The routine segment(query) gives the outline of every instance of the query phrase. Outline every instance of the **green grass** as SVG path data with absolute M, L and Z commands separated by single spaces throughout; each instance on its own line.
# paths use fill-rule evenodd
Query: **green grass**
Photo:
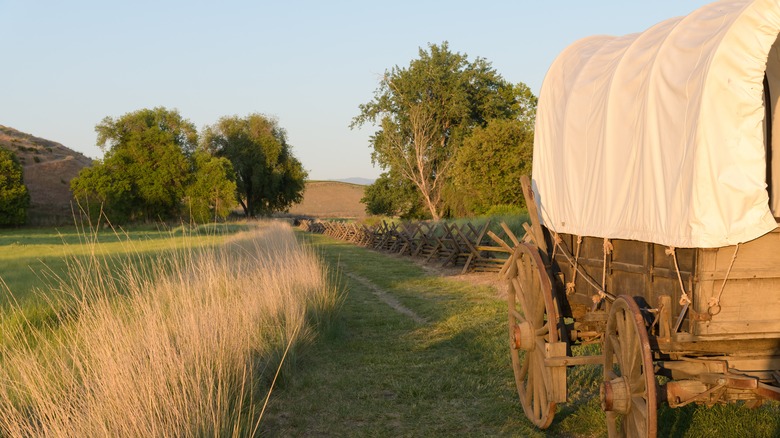
M 422 325 L 390 308 L 361 283 L 343 276 L 349 294 L 332 331 L 298 360 L 299 368 L 285 380 L 273 399 L 262 426 L 267 436 L 456 436 L 579 437 L 606 436 L 606 428 L 597 397 L 602 369 L 598 366 L 573 367 L 568 370 L 569 403 L 559 405 L 553 424 L 547 431 L 537 430 L 525 419 L 514 386 L 507 344 L 505 305 L 492 287 L 472 285 L 428 273 L 409 259 L 371 251 L 319 235 L 308 234 L 303 237 L 319 248 L 327 262 L 343 271 L 368 279 L 428 321 Z M 660 408 L 658 424 L 659 436 L 690 437 L 718 436 L 733 437 L 751 436 L 768 437 L 780 435 L 780 406 L 776 403 L 770 403 L 757 410 L 749 410 L 739 405 L 709 407 L 691 406 L 680 409 Z
M 264 421 L 264 431 L 272 436 L 320 435 L 333 436 L 489 436 L 509 433 L 521 436 L 545 436 L 525 422 L 516 403 L 508 356 L 504 351 L 504 310 L 491 287 L 476 287 L 430 275 L 411 261 L 388 256 L 315 235 L 308 237 L 320 248 L 326 260 L 344 270 L 369 279 L 430 322 L 422 325 L 390 308 L 359 283 L 344 277 L 349 294 L 340 313 L 339 321 L 326 340 L 315 345 L 301 361 L 299 369 L 280 388 Z
M 295 356 L 297 350 L 315 339 L 320 326 L 326 327 L 339 301 L 339 290 L 330 283 L 328 273 L 316 255 L 300 245 L 289 225 L 266 221 L 210 246 L 212 237 L 192 238 L 181 250 L 178 236 L 160 240 L 169 244 L 151 258 L 142 255 L 118 265 L 103 262 L 115 253 L 109 250 L 68 264 L 67 274 L 75 279 L 38 297 L 55 312 L 34 321 L 22 314 L 31 308 L 0 309 L 0 436 L 253 436 L 277 369 L 291 369 L 284 360 Z M 102 247 L 92 247 L 87 253 L 96 254 Z
M 113 229 L 87 230 L 75 227 L 11 229 L 0 229 L 0 280 L 4 281 L 16 301 L 25 302 L 30 299 L 38 300 L 32 296 L 35 289 L 45 289 L 51 286 L 54 277 L 63 277 L 67 269 L 68 263 L 93 255 L 101 255 L 121 260 L 133 257 L 151 260 L 159 251 L 170 248 L 180 248 L 192 245 L 212 244 L 220 240 L 222 235 L 234 233 L 246 229 L 246 225 L 236 224 L 213 224 L 194 227 L 181 226 L 171 229 L 166 229 L 153 226 L 140 226 L 127 229 Z M 5 304 L 10 297 L 0 295 L 0 305 Z
M 329 331 L 294 356 L 295 367 L 287 369 L 260 426 L 267 436 L 459 436 L 586 437 L 607 435 L 597 396 L 602 370 L 596 366 L 569 368 L 569 403 L 560 405 L 552 426 L 546 431 L 538 431 L 525 419 L 514 387 L 507 343 L 505 305 L 492 287 L 472 285 L 428 273 L 411 260 L 367 250 L 320 235 L 307 234 L 301 236 L 315 246 L 329 265 L 372 282 L 427 321 L 423 325 L 390 308 L 360 282 L 343 275 L 340 280 L 349 292 L 336 319 L 321 326 Z M 40 326 L 58 323 L 63 318 L 29 291 L 52 284 L 41 271 L 56 272 L 67 268 L 69 260 L 78 260 L 100 251 L 118 260 L 133 256 L 145 263 L 154 263 L 158 248 L 205 246 L 222 238 L 214 233 L 194 237 L 188 229 L 163 230 L 140 228 L 117 234 L 105 229 L 96 234 L 100 247 L 89 244 L 93 238 L 74 229 L 0 230 L 0 277 L 5 278 L 16 297 L 22 288 L 28 296 L 23 315 L 2 315 L 1 338 L 7 327 L 30 323 Z M 659 436 L 689 437 L 728 436 L 780 436 L 780 406 L 770 402 L 758 410 L 748 410 L 738 404 L 708 408 L 691 405 L 680 409 L 661 408 L 659 412 Z M 17 270 L 29 271 L 30 275 L 14 277 Z
M 90 265 L 98 260 L 114 271 L 120 271 L 129 265 L 136 265 L 140 269 L 150 271 L 158 264 L 160 255 L 171 251 L 218 244 L 228 234 L 234 234 L 247 228 L 246 224 L 211 224 L 193 227 L 181 226 L 171 229 L 154 226 L 137 226 L 127 229 L 110 229 L 90 230 L 74 227 L 11 229 L 0 229 L 0 342 L 6 342 L 3 333 L 10 333 L 24 324 L 39 328 L 46 326 L 58 326 L 68 313 L 75 297 L 64 296 L 63 287 L 84 279 L 73 278 L 72 272 L 81 270 L 80 266 Z M 114 281 L 121 283 L 121 278 L 117 276 Z M 124 285 L 119 284 L 119 289 L 124 290 Z

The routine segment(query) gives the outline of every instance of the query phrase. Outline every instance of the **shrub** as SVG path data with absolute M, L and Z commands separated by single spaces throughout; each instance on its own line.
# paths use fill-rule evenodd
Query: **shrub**
M 15 155 L 10 151 L 0 147 L 0 226 L 5 225 L 17 225 L 24 224 L 27 218 L 27 212 L 30 202 L 30 198 L 27 188 L 23 182 L 23 170 L 21 165 Z

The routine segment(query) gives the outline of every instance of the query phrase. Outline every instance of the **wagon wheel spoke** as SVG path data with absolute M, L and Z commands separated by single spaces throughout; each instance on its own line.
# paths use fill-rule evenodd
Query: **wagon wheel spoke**
M 519 379 L 522 380 L 526 380 L 527 376 L 530 380 L 531 377 L 528 377 L 529 373 L 529 369 L 530 355 L 527 355 L 524 359 L 521 367 L 517 373 Z
M 608 433 L 608 436 L 611 437 L 619 436 L 619 433 L 617 429 L 617 415 L 613 412 L 606 412 L 606 417 Z
M 536 377 L 534 387 L 535 414 L 537 415 L 541 413 L 541 409 L 547 404 L 547 398 L 546 383 L 544 377 L 544 368 L 543 357 L 539 357 L 537 353 L 535 353 L 535 365 L 537 369 Z
M 632 417 L 632 419 L 641 421 L 646 423 L 648 417 L 647 412 L 647 400 L 642 397 L 636 397 L 632 400 L 633 406 L 632 404 L 632 409 L 636 409 L 643 414 L 638 416 Z
M 510 279 L 507 301 L 508 307 L 511 353 L 516 384 L 520 401 L 526 415 L 536 426 L 544 429 L 551 424 L 556 405 L 549 396 L 551 381 L 550 372 L 544 362 L 547 342 L 558 342 L 557 329 L 558 312 L 554 305 L 552 294 L 552 285 L 537 248 L 528 244 L 522 244 L 515 248 L 513 273 L 515 277 Z
M 521 313 L 514 309 L 510 308 L 510 312 L 517 322 L 521 322 L 519 323 L 525 322 L 525 318 L 524 317 Z
M 606 412 L 607 427 L 609 436 L 655 437 L 657 432 L 656 389 L 647 331 L 641 316 L 640 310 L 633 298 L 623 295 L 613 302 L 606 328 L 604 350 L 604 381 L 601 392 L 602 406 Z
M 534 370 L 533 375 L 533 379 L 530 390 L 528 392 L 528 397 L 525 399 L 532 402 L 533 406 L 533 410 L 534 418 L 539 418 L 541 414 L 541 402 L 538 389 L 541 382 L 537 363 L 531 363 Z
M 517 281 L 519 285 L 517 289 L 517 301 L 521 308 L 526 320 L 531 323 L 535 328 L 541 326 L 538 315 L 537 285 L 534 283 L 533 274 L 527 266 L 518 266 L 518 273 L 519 275 Z M 523 264 L 528 265 L 530 264 L 526 256 L 517 259 L 519 265 Z
M 629 376 L 636 377 L 641 379 L 642 374 L 641 369 L 641 364 L 642 358 L 640 340 L 636 332 L 636 328 L 632 325 L 627 323 L 627 326 L 630 327 L 627 333 L 628 341 L 624 361 Z M 629 315 L 626 315 L 627 320 L 631 318 Z
M 510 302 L 510 311 L 520 323 L 528 321 L 532 323 L 532 318 L 529 316 L 530 314 L 523 299 L 524 295 L 528 293 L 518 278 L 514 278 L 512 282 L 514 286 L 515 292 L 514 298 Z
M 529 385 L 532 390 L 535 380 L 536 372 L 531 372 L 526 374 L 527 380 L 524 384 L 524 403 L 530 406 L 533 402 L 533 391 L 529 389 Z
M 647 383 L 644 375 L 638 375 L 636 376 L 632 376 L 629 380 L 629 384 L 631 389 L 630 396 L 634 398 L 639 397 L 644 399 L 646 395 L 647 389 Z
M 607 341 L 610 345 L 611 349 L 612 352 L 621 351 L 620 339 L 615 335 L 613 334 L 608 334 L 606 337 Z
M 620 356 L 618 360 L 621 365 L 621 375 L 625 376 L 630 374 L 630 367 L 627 367 L 632 361 L 635 354 L 633 342 L 633 334 L 627 326 L 626 316 L 625 312 L 621 309 L 616 313 L 617 337 L 615 338 L 619 340 L 619 348 L 614 350 Z
M 627 436 L 631 437 L 636 436 L 646 436 L 646 432 L 648 424 L 648 419 L 647 412 L 648 410 L 646 402 L 643 398 L 632 402 L 632 411 L 637 411 L 643 415 L 630 415 L 625 418 L 626 424 L 625 430 Z
M 517 260 L 524 265 L 518 270 L 525 280 L 520 282 L 523 287 L 523 292 L 520 296 L 523 307 L 528 319 L 532 321 L 535 327 L 542 326 L 546 309 L 543 295 L 540 293 L 542 288 L 538 277 L 539 273 L 539 268 L 536 264 L 531 254 L 526 254 Z

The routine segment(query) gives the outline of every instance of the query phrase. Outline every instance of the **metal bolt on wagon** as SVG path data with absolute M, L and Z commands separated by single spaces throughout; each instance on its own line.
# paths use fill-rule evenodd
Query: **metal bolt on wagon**
M 541 429 L 550 426 L 557 404 L 567 400 L 566 367 L 588 364 L 604 365 L 600 396 L 610 436 L 656 436 L 656 406 L 743 402 L 752 406 L 767 400 L 780 400 L 780 139 L 777 111 L 780 89 L 780 2 L 776 0 L 724 0 L 703 7 L 686 16 L 662 22 L 641 33 L 618 37 L 596 36 L 580 40 L 563 51 L 551 66 L 541 89 L 536 124 L 532 179 L 523 181 L 532 224 L 522 242 L 517 242 L 502 272 L 509 281 L 509 325 L 511 354 L 519 396 L 526 415 Z M 572 346 L 595 342 L 602 344 L 600 355 L 572 355 Z

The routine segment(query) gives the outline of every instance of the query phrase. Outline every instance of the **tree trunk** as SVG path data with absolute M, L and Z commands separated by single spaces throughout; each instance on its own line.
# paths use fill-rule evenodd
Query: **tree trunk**
M 247 206 L 243 199 L 239 197 L 238 200 L 238 201 L 242 208 L 246 217 L 249 217 L 249 211 Z
M 437 221 L 441 219 L 441 218 L 436 206 L 430 199 L 426 194 L 425 199 L 426 205 L 427 205 L 431 213 L 433 221 Z
M 254 215 L 254 209 L 255 209 L 253 197 L 254 197 L 253 188 L 251 183 L 245 183 L 246 191 L 246 198 L 247 208 L 245 209 L 245 213 L 248 218 Z

